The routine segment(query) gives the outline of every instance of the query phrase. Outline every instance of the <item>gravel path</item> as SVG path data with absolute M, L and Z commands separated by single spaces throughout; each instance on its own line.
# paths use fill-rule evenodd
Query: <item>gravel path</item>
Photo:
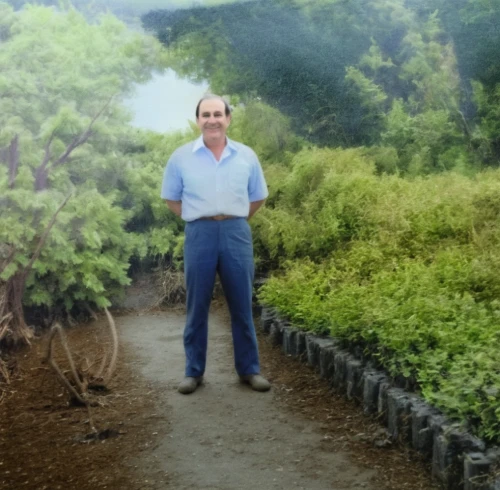
M 276 386 L 269 393 L 257 393 L 239 382 L 234 370 L 230 332 L 226 315 L 217 309 L 210 317 L 209 351 L 205 384 L 193 394 L 186 396 L 177 393 L 176 387 L 183 375 L 184 359 L 182 340 L 184 313 L 175 311 L 124 316 L 118 319 L 121 340 L 136 353 L 134 370 L 144 376 L 147 383 L 156 386 L 160 404 L 168 414 L 170 429 L 153 451 L 148 451 L 137 459 L 137 465 L 148 466 L 154 457 L 154 466 L 169 475 L 168 487 L 173 489 L 262 490 L 273 489 L 342 490 L 362 488 L 377 490 L 382 488 L 373 483 L 378 470 L 371 470 L 356 464 L 343 449 L 325 443 L 325 432 L 320 422 L 315 422 L 289 410 L 285 411 L 275 399 Z

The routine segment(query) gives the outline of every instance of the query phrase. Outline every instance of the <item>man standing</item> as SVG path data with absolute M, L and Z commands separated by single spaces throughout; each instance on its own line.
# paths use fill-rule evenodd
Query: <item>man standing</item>
M 169 209 L 186 221 L 185 231 L 184 262 L 187 293 L 187 316 L 184 334 L 184 345 L 186 357 L 186 376 L 179 386 L 178 391 L 184 394 L 193 393 L 201 383 L 205 372 L 208 330 L 208 316 L 216 274 L 218 272 L 230 312 L 236 370 L 242 381 L 248 382 L 255 391 L 266 391 L 270 389 L 270 383 L 260 375 L 258 348 L 252 316 L 252 295 L 254 268 L 251 231 L 247 220 L 259 209 L 268 195 L 267 187 L 259 160 L 251 148 L 226 138 L 226 132 L 231 120 L 230 108 L 225 100 L 216 95 L 206 95 L 200 101 L 196 109 L 196 120 L 202 134 L 198 139 L 179 148 L 172 154 L 165 169 L 161 197 L 166 200 Z

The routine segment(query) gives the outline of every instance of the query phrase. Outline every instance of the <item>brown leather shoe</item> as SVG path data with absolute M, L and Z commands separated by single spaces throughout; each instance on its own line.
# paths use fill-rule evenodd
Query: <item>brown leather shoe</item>
M 269 382 L 262 376 L 257 374 L 252 375 L 248 375 L 240 376 L 241 381 L 250 384 L 253 390 L 261 392 L 265 392 L 270 390 L 271 386 Z
M 193 393 L 202 382 L 203 381 L 203 377 L 185 377 L 178 387 L 178 391 L 183 394 L 188 394 Z

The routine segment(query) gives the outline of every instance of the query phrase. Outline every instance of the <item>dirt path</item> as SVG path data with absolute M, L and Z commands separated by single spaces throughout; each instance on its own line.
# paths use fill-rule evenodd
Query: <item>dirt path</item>
M 273 382 L 273 389 L 267 393 L 257 393 L 240 383 L 234 371 L 229 323 L 225 309 L 215 306 L 210 318 L 209 351 L 205 385 L 188 397 L 175 391 L 183 374 L 184 358 L 182 344 L 183 310 L 173 310 L 150 313 L 137 312 L 115 317 L 121 341 L 118 370 L 107 394 L 103 394 L 101 405 L 93 410 L 93 419 L 99 430 L 110 429 L 115 437 L 90 441 L 85 437 L 90 432 L 86 408 L 68 405 L 68 396 L 51 371 L 41 361 L 47 345 L 46 335 L 32 346 L 11 356 L 15 374 L 10 385 L 0 384 L 0 489 L 158 490 L 166 488 L 177 490 L 271 490 L 275 489 L 342 490 L 363 488 L 374 490 L 429 490 L 435 488 L 430 481 L 428 468 L 412 453 L 388 444 L 381 449 L 375 447 L 374 442 L 381 430 L 377 422 L 365 416 L 354 404 L 332 394 L 327 385 L 308 366 L 285 356 L 264 337 L 259 338 L 263 373 Z M 102 320 L 67 330 L 68 341 L 78 360 L 98 352 L 106 341 L 106 321 Z
M 233 368 L 230 333 L 224 317 L 219 313 L 212 314 L 210 320 L 209 351 L 205 385 L 188 397 L 177 393 L 176 388 L 183 371 L 184 361 L 182 338 L 184 315 L 172 312 L 156 316 L 126 317 L 119 320 L 122 339 L 137 347 L 138 363 L 143 376 L 158 387 L 162 403 L 169 406 L 170 435 L 158 445 L 155 452 L 162 470 L 169 473 L 171 487 L 177 489 L 214 489 L 221 490 L 288 489 L 292 488 L 314 490 L 334 489 L 376 488 L 369 482 L 374 473 L 353 463 L 345 452 L 332 450 L 324 444 L 324 432 L 319 423 L 310 422 L 276 407 L 272 392 L 264 394 L 253 392 L 248 386 L 240 384 Z

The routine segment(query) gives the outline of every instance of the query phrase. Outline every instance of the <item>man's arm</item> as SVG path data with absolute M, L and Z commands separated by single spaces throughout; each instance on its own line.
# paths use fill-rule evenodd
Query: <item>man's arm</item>
M 264 203 L 269 194 L 263 171 L 257 156 L 251 149 L 251 157 L 252 167 L 249 180 L 248 189 L 248 195 L 250 203 L 248 219 L 250 219 Z
M 182 209 L 182 201 L 165 200 L 166 203 L 169 209 L 175 214 L 179 217 L 181 217 Z
M 265 199 L 261 200 L 255 201 L 254 202 L 250 202 L 249 214 L 247 219 L 250 219 L 257 211 L 263 204 L 265 201 Z

